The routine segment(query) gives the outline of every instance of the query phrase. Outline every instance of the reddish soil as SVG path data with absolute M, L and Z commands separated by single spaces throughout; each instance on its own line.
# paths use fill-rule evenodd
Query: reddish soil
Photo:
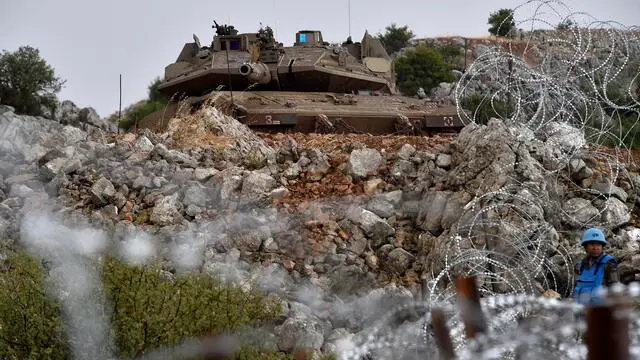
M 356 143 L 362 144 L 366 147 L 388 152 L 396 152 L 405 144 L 410 144 L 419 150 L 436 152 L 451 142 L 454 137 L 448 136 L 419 137 L 415 136 L 372 136 L 356 134 L 272 134 L 262 133 L 258 135 L 264 139 L 267 144 L 275 148 L 279 148 L 284 140 L 290 137 L 298 143 L 299 148 L 319 148 L 328 154 L 331 170 L 319 181 L 313 181 L 310 174 L 303 173 L 298 179 L 290 180 L 287 187 L 290 193 L 284 200 L 278 202 L 282 207 L 296 211 L 308 201 L 325 200 L 340 198 L 350 195 L 361 195 L 367 192 L 373 192 L 377 189 L 384 190 L 392 190 L 396 184 L 392 184 L 382 181 L 368 190 L 362 181 L 354 180 L 344 174 L 343 170 L 350 152 Z M 384 175 L 387 169 L 383 163 L 379 175 Z

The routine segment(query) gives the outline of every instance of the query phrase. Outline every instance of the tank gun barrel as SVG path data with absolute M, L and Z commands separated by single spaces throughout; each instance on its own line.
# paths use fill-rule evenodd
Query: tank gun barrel
M 245 63 L 240 66 L 239 69 L 240 74 L 246 77 L 252 83 L 263 84 L 267 84 L 271 82 L 271 73 L 267 65 L 261 62 L 257 62 L 255 63 Z

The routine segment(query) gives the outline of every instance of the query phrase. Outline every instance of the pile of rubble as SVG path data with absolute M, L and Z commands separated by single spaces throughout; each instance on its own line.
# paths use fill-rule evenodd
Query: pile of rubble
M 537 186 L 540 208 L 527 209 L 558 232 L 557 245 L 571 250 L 575 259 L 582 253 L 576 242 L 586 224 L 606 226 L 614 255 L 621 259 L 623 279 L 640 271 L 640 224 L 630 215 L 639 200 L 640 177 L 619 167 L 618 178 L 609 177 L 608 166 L 587 152 L 576 152 L 550 179 L 548 168 L 563 164 L 563 141 L 576 141 L 572 136 L 539 141 L 515 125 L 493 119 L 488 126 L 469 125 L 457 137 L 378 137 L 362 135 L 257 135 L 241 124 L 207 106 L 191 116 L 172 119 L 166 133 L 156 134 L 147 130 L 121 135 L 107 134 L 95 126 L 87 131 L 42 118 L 16 115 L 10 107 L 0 108 L 0 230 L 3 238 L 19 242 L 20 222 L 26 212 L 47 207 L 56 215 L 88 217 L 93 225 L 105 229 L 115 244 L 131 233 L 145 231 L 157 244 L 159 256 L 165 256 L 177 247 L 192 248 L 197 255 L 196 268 L 241 283 L 260 277 L 265 290 L 284 301 L 283 323 L 277 328 L 273 346 L 289 352 L 295 345 L 329 350 L 337 340 L 365 330 L 370 310 L 392 298 L 409 299 L 420 295 L 420 281 L 430 278 L 442 254 L 437 251 L 471 221 L 468 209 L 487 193 L 500 192 L 519 184 Z M 334 296 L 340 296 L 342 306 L 335 306 Z

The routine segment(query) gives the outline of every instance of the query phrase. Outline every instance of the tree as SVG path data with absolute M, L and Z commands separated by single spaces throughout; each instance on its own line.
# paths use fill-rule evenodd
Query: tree
M 401 57 L 396 60 L 395 65 L 397 84 L 401 92 L 408 95 L 412 95 L 416 93 L 419 87 L 422 87 L 427 93 L 442 82 L 452 82 L 454 79 L 451 68 L 444 60 L 438 51 L 424 46 L 419 46 L 414 50 L 409 50 Z
M 415 34 L 409 29 L 407 25 L 400 27 L 396 27 L 398 26 L 394 23 L 393 23 L 385 28 L 385 34 L 378 34 L 378 38 L 379 38 L 388 54 L 390 55 L 394 53 L 407 46 L 409 41 L 410 40 L 415 37 Z
M 556 25 L 556 29 L 559 30 L 568 30 L 568 29 L 576 27 L 577 25 L 574 21 L 568 18 L 565 18 L 565 19 Z
M 513 10 L 504 8 L 490 14 L 488 21 L 488 24 L 492 26 L 489 29 L 489 31 L 492 35 L 505 37 L 511 33 L 516 27 L 513 17 Z
M 160 77 L 156 77 L 153 81 L 148 87 L 148 100 L 151 101 L 157 101 L 162 102 L 166 104 L 168 102 L 167 101 L 158 90 L 158 86 L 163 83 L 163 81 Z
M 53 110 L 57 101 L 56 94 L 66 82 L 55 76 L 54 69 L 41 58 L 38 49 L 28 46 L 24 46 L 12 53 L 4 50 L 0 56 L 0 102 L 14 107 L 18 113 L 33 115 L 41 115 L 43 106 Z

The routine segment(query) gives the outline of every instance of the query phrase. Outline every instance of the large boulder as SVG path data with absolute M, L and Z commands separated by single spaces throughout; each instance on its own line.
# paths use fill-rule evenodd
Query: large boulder
M 297 349 L 320 350 L 324 342 L 324 338 L 323 329 L 318 320 L 312 317 L 298 316 L 286 320 L 283 324 L 276 329 L 276 333 L 279 335 L 277 343 L 279 350 L 286 352 L 291 352 Z
M 448 173 L 447 186 L 456 188 L 463 187 L 470 193 L 480 195 L 499 189 L 507 183 L 514 172 L 516 157 L 514 150 L 517 139 L 502 121 L 495 119 L 491 119 L 486 127 L 472 124 L 464 128 L 452 144 L 452 170 Z
M 363 149 L 356 149 L 352 151 L 349 157 L 347 165 L 347 172 L 356 178 L 364 178 L 371 174 L 376 174 L 382 161 L 382 157 L 378 151 L 374 149 L 365 148 Z

